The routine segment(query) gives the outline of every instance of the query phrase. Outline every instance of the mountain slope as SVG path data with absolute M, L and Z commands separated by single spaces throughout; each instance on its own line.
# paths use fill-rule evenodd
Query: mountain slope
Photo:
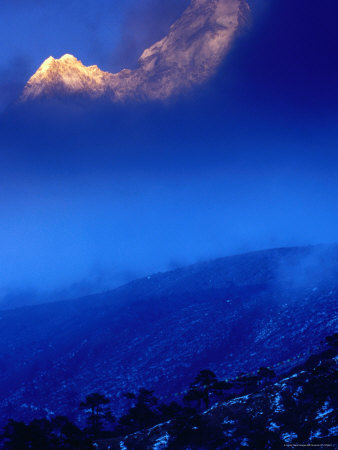
M 189 88 L 193 85 L 202 83 L 214 73 L 229 49 L 237 32 L 247 20 L 249 13 L 249 7 L 245 0 L 192 0 L 190 5 L 181 16 L 171 27 L 167 36 L 144 51 L 139 60 L 139 67 L 135 70 L 124 70 L 115 74 L 102 71 L 96 66 L 86 67 L 72 55 L 65 55 L 59 59 L 49 57 L 29 80 L 22 94 L 21 101 L 72 95 L 84 95 L 90 98 L 97 98 L 105 95 L 113 101 L 122 101 L 127 99 L 150 100 L 162 100 Z
M 260 449 L 277 449 L 295 445 L 325 447 L 335 448 L 338 443 L 337 408 L 337 401 L 333 393 L 337 391 L 337 370 L 338 360 L 336 347 L 311 356 L 308 361 L 277 381 L 245 395 L 217 403 L 207 410 L 199 414 L 188 414 L 182 417 L 178 415 L 171 420 L 146 430 L 124 437 L 99 441 L 97 446 L 100 450 L 125 448 L 126 449 L 183 449 L 237 449 L 241 448 Z
M 184 388 L 201 369 L 210 368 L 220 377 L 227 378 L 265 366 L 269 366 L 313 349 L 320 340 L 334 331 L 337 323 L 336 308 L 338 292 L 338 246 L 326 247 L 277 249 L 224 258 L 135 281 L 114 291 L 77 300 L 29 307 L 0 313 L 0 413 L 4 420 L 9 417 L 29 419 L 49 413 L 68 414 L 76 418 L 79 403 L 84 395 L 97 390 L 113 396 L 117 416 L 126 405 L 120 394 L 143 386 L 154 389 L 159 396 L 168 397 Z

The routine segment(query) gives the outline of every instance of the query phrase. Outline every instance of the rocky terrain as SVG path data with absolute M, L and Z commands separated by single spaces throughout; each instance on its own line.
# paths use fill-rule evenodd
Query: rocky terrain
M 131 99 L 136 100 L 163 100 L 173 95 L 189 89 L 193 85 L 202 83 L 213 75 L 228 51 L 236 34 L 247 21 L 249 14 L 249 6 L 245 0 L 192 0 L 189 6 L 182 15 L 171 27 L 167 36 L 144 51 L 139 60 L 139 67 L 134 70 L 125 69 L 118 73 L 114 74 L 100 70 L 97 66 L 86 67 L 73 56 L 67 54 L 59 59 L 49 57 L 29 80 L 21 97 L 22 101 L 73 95 L 78 95 L 94 99 L 105 97 L 115 102 Z
M 283 361 L 283 370 L 304 360 L 323 338 L 336 330 L 337 322 L 336 310 L 338 291 L 338 246 L 320 246 L 314 247 L 275 249 L 228 257 L 146 277 L 110 292 L 74 300 L 21 308 L 0 313 L 0 417 L 5 421 L 9 418 L 29 420 L 46 415 L 66 414 L 76 421 L 80 401 L 91 392 L 102 392 L 112 399 L 114 415 L 119 416 L 127 406 L 122 393 L 143 387 L 154 389 L 157 396 L 167 401 L 187 386 L 199 371 L 206 368 L 214 371 L 219 378 L 229 378 L 252 371 L 262 366 L 276 366 L 274 370 L 279 371 L 278 364 Z

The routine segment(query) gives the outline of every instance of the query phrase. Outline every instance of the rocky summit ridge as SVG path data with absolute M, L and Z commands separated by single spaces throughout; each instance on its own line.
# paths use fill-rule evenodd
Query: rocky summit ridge
M 138 69 L 133 70 L 125 69 L 117 73 L 111 73 L 103 71 L 96 66 L 86 66 L 72 55 L 66 54 L 59 59 L 49 58 L 45 60 L 38 70 L 28 81 L 21 96 L 21 101 L 72 95 L 82 95 L 93 99 L 105 96 L 115 102 L 127 100 L 165 100 L 171 96 L 187 90 L 193 86 L 204 82 L 213 75 L 229 50 L 234 38 L 241 27 L 247 20 L 249 15 L 249 7 L 246 0 L 193 0 L 177 21 L 173 24 L 165 37 L 145 50 L 139 59 Z

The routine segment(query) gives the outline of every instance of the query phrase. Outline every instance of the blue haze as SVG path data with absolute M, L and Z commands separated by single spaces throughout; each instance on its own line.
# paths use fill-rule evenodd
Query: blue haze
M 141 275 L 219 256 L 261 248 L 337 241 L 338 209 L 337 150 L 338 52 L 338 4 L 332 0 L 307 2 L 303 1 L 276 0 L 255 11 L 252 27 L 237 40 L 230 55 L 214 78 L 206 85 L 165 105 L 102 105 L 57 107 L 10 109 L 1 115 L 0 198 L 1 217 L 0 238 L 0 287 L 4 296 L 12 293 L 60 290 L 79 281 L 94 280 L 86 290 L 105 289 Z M 132 37 L 128 44 L 118 44 L 122 31 L 109 38 L 104 23 L 95 32 L 103 36 L 98 57 L 107 68 L 117 64 L 108 53 L 107 40 L 113 41 L 120 63 L 123 59 L 123 48 L 129 48 L 125 61 L 135 63 L 137 51 Z M 32 61 L 41 61 L 41 53 L 26 48 L 23 52 L 27 68 L 31 69 Z M 78 54 L 77 37 L 64 32 L 64 39 L 72 42 L 73 53 Z M 90 64 L 90 50 L 83 45 L 82 50 Z M 54 15 L 53 7 L 41 6 L 41 10 Z M 122 16 L 126 10 L 116 1 L 118 12 Z M 78 29 L 87 26 L 85 16 Z M 125 23 L 120 17 L 117 28 Z M 60 41 L 60 54 L 65 41 Z

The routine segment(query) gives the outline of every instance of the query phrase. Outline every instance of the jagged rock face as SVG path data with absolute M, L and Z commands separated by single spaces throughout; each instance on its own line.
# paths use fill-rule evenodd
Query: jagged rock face
M 72 55 L 64 55 L 61 59 L 48 58 L 30 79 L 25 87 L 21 100 L 25 101 L 43 97 L 52 97 L 60 95 L 78 94 L 85 95 L 91 98 L 97 98 L 106 95 L 113 101 L 121 101 L 129 99 L 149 100 L 162 100 L 188 89 L 193 85 L 203 83 L 214 73 L 227 53 L 236 34 L 249 15 L 249 7 L 245 0 L 192 0 L 190 5 L 181 16 L 171 27 L 167 36 L 144 51 L 139 60 L 139 67 L 135 70 L 124 70 L 115 74 L 102 71 L 96 66 L 86 67 Z

